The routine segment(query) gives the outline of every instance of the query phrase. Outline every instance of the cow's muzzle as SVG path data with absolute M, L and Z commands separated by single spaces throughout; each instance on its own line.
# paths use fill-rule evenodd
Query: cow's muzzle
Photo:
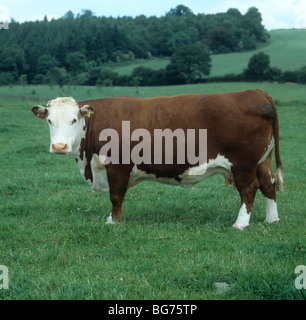
M 66 154 L 68 149 L 68 148 L 67 144 L 59 143 L 55 143 L 57 144 L 52 144 L 52 149 L 53 153 L 60 154 Z

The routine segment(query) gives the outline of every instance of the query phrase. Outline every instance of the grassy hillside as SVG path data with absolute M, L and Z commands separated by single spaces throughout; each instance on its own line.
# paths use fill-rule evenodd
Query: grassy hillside
M 269 55 L 271 60 L 271 65 L 279 68 L 284 71 L 291 71 L 296 70 L 305 65 L 306 65 L 306 29 L 294 29 L 290 30 L 274 30 L 269 32 L 271 37 L 269 45 L 266 46 L 257 50 L 242 53 L 238 53 L 215 55 L 212 56 L 212 65 L 211 76 L 217 76 L 232 73 L 241 73 L 246 67 L 251 56 L 259 52 L 263 52 Z
M 280 149 L 285 171 L 285 192 L 277 194 L 279 213 L 281 222 L 274 225 L 264 224 L 265 210 L 263 197 L 258 192 L 252 213 L 250 228 L 241 233 L 232 227 L 240 207 L 238 192 L 224 186 L 223 176 L 215 176 L 188 189 L 152 183 L 142 183 L 128 191 L 123 207 L 123 222 L 121 226 L 104 224 L 111 208 L 108 194 L 94 193 L 81 176 L 73 157 L 56 156 L 49 153 L 49 131 L 46 123 L 35 118 L 29 110 L 33 104 L 44 103 L 62 93 L 47 87 L 0 87 L 0 154 L 1 158 L 0 175 L 0 264 L 9 267 L 9 290 L 0 290 L 0 299 L 197 299 L 305 299 L 305 290 L 296 290 L 294 283 L 297 276 L 294 271 L 298 265 L 305 265 L 305 200 L 306 195 L 305 170 L 301 164 L 306 161 L 305 138 L 305 108 L 301 103 L 306 100 L 306 86 L 240 83 L 183 86 L 140 88 L 140 96 L 172 95 L 179 93 L 229 91 L 258 87 L 267 91 L 282 105 L 278 109 L 280 121 Z M 96 88 L 78 87 L 70 89 L 71 95 L 78 99 L 83 99 L 113 95 L 135 95 L 135 88 L 118 88 L 100 91 Z M 219 292 L 215 286 L 215 282 L 225 282 L 230 286 L 227 292 Z
M 291 71 L 296 70 L 305 65 L 306 65 L 306 29 L 293 29 L 289 30 L 274 30 L 269 32 L 271 37 L 268 45 L 262 48 L 248 52 L 212 55 L 212 67 L 210 76 L 220 76 L 232 73 L 237 74 L 242 72 L 246 67 L 251 56 L 259 52 L 263 52 L 269 55 L 271 59 L 271 65 L 279 68 L 285 71 Z M 115 67 L 112 69 L 122 75 L 130 74 L 135 67 L 142 66 L 154 69 L 154 70 L 164 68 L 170 61 L 170 59 L 153 59 L 149 61 L 137 61 L 131 64 L 123 65 L 119 67 Z
M 116 72 L 120 75 L 127 75 L 131 74 L 134 68 L 141 66 L 153 69 L 154 70 L 158 70 L 162 68 L 165 68 L 170 62 L 170 58 L 153 58 L 148 61 L 149 60 L 140 59 L 136 59 L 134 62 L 130 63 L 122 63 L 122 64 L 118 66 L 111 65 L 111 69 Z

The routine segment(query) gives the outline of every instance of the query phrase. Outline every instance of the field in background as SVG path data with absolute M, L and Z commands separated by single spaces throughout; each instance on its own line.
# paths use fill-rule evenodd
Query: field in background
M 270 36 L 271 36 L 269 45 L 263 47 L 249 52 L 212 55 L 212 67 L 210 76 L 222 76 L 233 73 L 238 74 L 242 72 L 247 66 L 250 57 L 259 52 L 263 52 L 269 55 L 271 59 L 271 66 L 280 68 L 283 71 L 294 71 L 306 65 L 305 55 L 306 49 L 306 29 L 291 29 L 289 30 L 275 30 L 269 31 Z M 112 69 L 121 75 L 128 75 L 132 73 L 133 69 L 139 66 L 147 67 L 156 70 L 166 67 L 170 60 L 169 58 L 161 59 L 163 58 L 153 59 L 149 61 L 136 61 L 132 63 L 128 63 L 119 67 L 118 66 L 114 67 L 110 66 Z
M 79 101 L 115 96 L 132 96 L 143 97 L 170 96 L 188 93 L 206 93 L 229 92 L 252 89 L 259 89 L 268 92 L 275 101 L 277 105 L 306 105 L 305 92 L 305 85 L 300 85 L 265 83 L 229 82 L 231 83 L 212 83 L 174 86 L 148 87 L 141 87 L 137 89 L 132 87 L 124 87 L 102 88 L 86 86 L 64 86 L 63 90 L 58 87 L 40 86 L 15 86 L 11 87 L 7 86 L 0 86 L 0 96 L 13 98 L 30 100 L 37 104 L 38 103 L 45 105 L 51 99 L 61 96 L 71 96 Z M 0 101 L 0 105 L 4 103 Z
M 8 266 L 10 279 L 9 290 L 0 290 L 0 299 L 305 299 L 305 291 L 295 289 L 295 267 L 305 263 L 305 210 L 306 184 L 304 164 L 306 160 L 305 139 L 305 114 L 306 86 L 239 83 L 213 84 L 165 87 L 138 88 L 140 97 L 188 93 L 234 91 L 250 88 L 259 88 L 265 90 L 277 101 L 280 121 L 280 148 L 285 171 L 285 192 L 277 194 L 281 222 L 274 225 L 264 225 L 265 211 L 263 196 L 258 192 L 253 209 L 250 228 L 241 233 L 232 227 L 240 207 L 238 192 L 224 186 L 223 176 L 215 176 L 188 189 L 153 183 L 142 183 L 128 191 L 123 207 L 123 225 L 104 225 L 111 207 L 108 194 L 93 192 L 81 176 L 73 158 L 64 156 L 56 156 L 49 153 L 49 133 L 46 123 L 35 118 L 29 110 L 33 104 L 44 104 L 61 93 L 58 88 L 40 87 L 0 87 L 0 94 L 0 216 L 0 265 Z M 78 100 L 115 95 L 136 95 L 135 88 L 117 88 L 100 90 L 94 87 L 64 88 Z M 230 290 L 220 293 L 215 287 L 215 282 L 226 282 Z

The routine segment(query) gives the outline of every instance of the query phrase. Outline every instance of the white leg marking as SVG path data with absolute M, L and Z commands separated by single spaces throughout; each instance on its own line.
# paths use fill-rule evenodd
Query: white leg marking
M 249 224 L 251 213 L 247 213 L 247 209 L 245 203 L 243 203 L 241 207 L 239 212 L 238 217 L 234 225 L 232 226 L 235 228 L 242 231 L 245 228 L 249 226 Z
M 272 223 L 280 221 L 280 220 L 278 216 L 277 205 L 275 201 L 266 197 L 265 196 L 266 213 L 266 217 L 265 222 L 270 223 Z
M 115 224 L 115 223 L 112 219 L 112 212 L 111 212 L 106 221 L 106 224 Z

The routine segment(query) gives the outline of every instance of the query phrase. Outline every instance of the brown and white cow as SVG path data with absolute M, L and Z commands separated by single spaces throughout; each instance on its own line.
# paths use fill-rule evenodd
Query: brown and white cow
M 283 186 L 282 167 L 279 150 L 279 130 L 277 110 L 271 96 L 257 89 L 232 93 L 206 94 L 188 94 L 170 97 L 140 98 L 118 97 L 84 101 L 78 103 L 72 98 L 59 98 L 49 101 L 46 108 L 41 106 L 34 106 L 31 110 L 35 116 L 48 121 L 51 139 L 50 152 L 58 154 L 70 154 L 74 156 L 83 176 L 91 185 L 93 190 L 109 192 L 112 205 L 112 211 L 106 223 L 121 222 L 121 209 L 127 189 L 142 181 L 151 180 L 185 187 L 189 187 L 200 181 L 218 173 L 224 175 L 226 187 L 229 181 L 238 189 L 241 199 L 241 205 L 237 220 L 233 226 L 238 229 L 242 230 L 249 225 L 251 211 L 256 192 L 260 189 L 265 198 L 266 210 L 266 222 L 270 223 L 279 221 L 276 202 L 276 189 L 281 190 Z M 179 129 L 184 133 L 191 129 L 196 130 L 207 129 L 207 141 L 201 146 L 199 136 L 195 134 L 195 152 L 198 156 L 202 148 L 206 148 L 207 156 L 207 163 L 190 163 L 187 158 L 185 162 L 179 162 L 176 154 L 179 148 L 179 141 L 172 146 L 174 155 L 172 164 L 166 163 L 164 154 L 161 163 L 154 163 L 154 133 L 156 129 L 175 131 Z M 141 163 L 134 163 L 131 154 L 124 154 L 125 150 L 131 151 L 137 144 L 137 139 L 131 139 L 129 148 L 125 148 L 126 138 L 122 125 L 128 121 L 130 132 L 142 128 L 152 136 L 146 146 L 142 143 L 142 148 L 150 151 L 148 160 Z M 119 163 L 106 162 L 106 157 L 100 153 L 103 146 L 110 142 L 102 139 L 100 134 L 106 130 L 118 133 L 120 147 L 117 155 Z M 275 143 L 276 178 L 271 169 L 272 151 Z M 186 139 L 181 150 L 187 153 Z M 131 160 L 123 163 L 123 158 Z M 142 139 L 138 135 L 138 143 Z

